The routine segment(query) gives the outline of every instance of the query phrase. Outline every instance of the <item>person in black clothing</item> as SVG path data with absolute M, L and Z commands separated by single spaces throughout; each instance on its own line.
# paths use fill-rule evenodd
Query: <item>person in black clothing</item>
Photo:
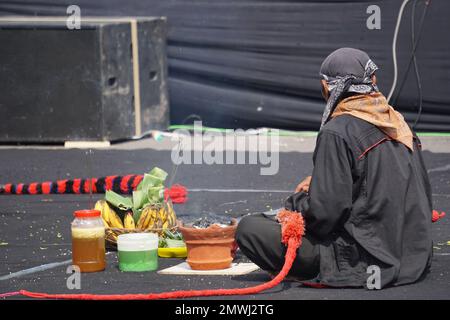
M 375 72 L 378 68 L 365 52 L 350 48 L 341 48 L 330 54 L 321 65 L 322 92 L 327 102 L 313 157 L 314 168 L 311 177 L 306 178 L 286 201 L 284 208 L 301 213 L 306 223 L 306 232 L 289 276 L 332 287 L 359 287 L 366 286 L 372 265 L 380 269 L 380 287 L 412 283 L 422 278 L 430 267 L 432 254 L 431 224 L 432 206 L 431 187 L 422 156 L 420 142 L 399 113 L 392 108 L 377 88 Z M 286 248 L 281 242 L 281 231 L 279 223 L 270 214 L 258 214 L 245 217 L 239 223 L 236 235 L 237 243 L 244 254 L 261 268 L 274 274 L 282 268 Z

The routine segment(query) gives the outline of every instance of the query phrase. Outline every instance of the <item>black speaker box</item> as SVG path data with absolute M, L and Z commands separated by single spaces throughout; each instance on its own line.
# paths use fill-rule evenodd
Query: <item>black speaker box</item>
M 0 21 L 0 142 L 28 142 L 99 141 L 113 141 L 139 136 L 150 130 L 167 128 L 169 124 L 169 108 L 167 87 L 166 38 L 166 19 L 150 17 L 138 18 L 81 18 L 80 29 L 69 29 L 65 18 L 3 17 Z

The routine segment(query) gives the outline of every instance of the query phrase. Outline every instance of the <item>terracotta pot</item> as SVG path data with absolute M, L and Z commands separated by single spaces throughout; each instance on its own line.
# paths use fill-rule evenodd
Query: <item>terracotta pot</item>
M 211 225 L 210 227 L 202 229 L 184 226 L 182 222 L 178 220 L 178 229 L 182 234 L 187 247 L 188 256 L 187 257 L 187 261 L 191 268 L 195 270 L 208 270 L 225 269 L 230 267 L 233 259 L 232 254 L 232 250 L 235 245 L 235 234 L 237 226 L 237 221 L 232 219 L 231 225 L 226 227 L 221 227 L 217 225 Z

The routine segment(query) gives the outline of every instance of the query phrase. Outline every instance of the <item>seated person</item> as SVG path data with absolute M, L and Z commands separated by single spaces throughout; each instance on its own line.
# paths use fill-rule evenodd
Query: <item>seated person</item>
M 422 156 L 420 142 L 399 113 L 392 108 L 377 87 L 375 72 L 378 68 L 365 52 L 350 48 L 341 48 L 330 54 L 324 61 L 320 70 L 323 97 L 327 101 L 313 157 L 314 166 L 312 176 L 305 179 L 297 188 L 296 192 L 288 198 L 285 204 L 286 209 L 301 213 L 305 220 L 306 232 L 289 276 L 333 287 L 364 287 L 370 274 L 368 266 L 377 266 L 380 271 L 380 287 L 412 283 L 422 278 L 430 266 L 432 254 L 431 224 L 432 204 L 431 188 Z M 239 247 L 245 255 L 264 270 L 276 274 L 283 267 L 286 248 L 281 242 L 280 224 L 266 213 L 244 217 L 239 224 L 236 237 Z

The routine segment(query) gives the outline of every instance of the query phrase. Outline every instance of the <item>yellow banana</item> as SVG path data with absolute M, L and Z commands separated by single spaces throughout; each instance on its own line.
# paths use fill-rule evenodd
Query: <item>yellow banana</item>
M 140 229 L 144 229 L 144 223 L 149 213 L 148 210 L 147 211 L 145 207 L 145 209 L 143 209 L 136 225 L 137 228 Z
M 169 207 L 171 219 L 172 219 L 172 226 L 175 226 L 177 222 L 177 217 L 174 209 L 171 203 Z
M 167 208 L 166 206 L 167 214 L 167 218 L 169 222 L 169 226 L 174 226 L 176 223 L 176 215 L 174 210 L 171 204 L 169 203 L 167 203 Z
M 95 210 L 99 210 L 101 213 L 102 219 L 104 224 L 106 228 L 110 227 L 111 224 L 109 214 L 109 206 L 105 200 L 98 200 L 95 205 Z
M 154 228 L 155 221 L 157 220 L 157 211 L 153 208 L 149 206 L 144 209 L 145 210 L 149 213 L 148 214 L 144 223 L 144 229 L 150 229 Z
M 169 220 L 167 220 L 163 223 L 162 227 L 163 229 L 167 229 L 169 226 Z
M 119 228 L 123 229 L 124 227 L 122 221 L 115 211 L 108 206 L 103 207 L 108 210 L 108 216 L 110 220 L 110 224 L 112 228 Z
M 101 211 L 102 213 L 102 203 L 106 200 L 98 200 L 95 204 L 95 205 L 94 209 L 97 210 Z
M 170 223 L 171 219 L 171 216 L 170 203 L 167 203 L 164 208 L 165 212 L 166 212 L 167 220 L 169 220 Z
M 131 213 L 127 213 L 124 219 L 124 225 L 125 229 L 129 229 L 130 230 L 135 229 L 135 223 L 133 217 Z
M 153 219 L 153 228 L 158 229 L 162 227 L 163 220 L 165 219 L 163 214 L 161 214 L 161 208 L 159 207 L 155 207 L 154 206 L 152 215 Z
M 164 207 L 162 207 L 159 209 L 158 216 L 158 228 L 164 228 L 164 225 L 167 221 L 167 212 Z
M 103 218 L 102 221 L 104 225 L 105 228 L 110 228 L 110 226 Z
M 160 219 L 163 224 L 168 220 L 168 212 L 164 206 L 159 209 L 159 215 Z

